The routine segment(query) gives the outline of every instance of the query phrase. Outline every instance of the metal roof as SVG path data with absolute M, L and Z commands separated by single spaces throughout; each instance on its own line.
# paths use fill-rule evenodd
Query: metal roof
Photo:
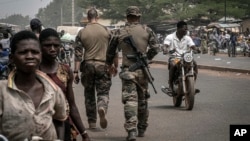
M 211 23 L 207 26 L 210 28 L 214 28 L 212 27 L 219 28 L 230 28 L 239 27 L 242 25 L 235 23 Z

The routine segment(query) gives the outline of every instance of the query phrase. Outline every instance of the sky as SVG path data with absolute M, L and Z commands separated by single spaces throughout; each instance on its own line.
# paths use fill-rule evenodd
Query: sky
M 39 8 L 43 8 L 47 6 L 52 0 L 0 0 L 0 19 L 5 18 L 11 15 L 16 14 L 20 14 L 24 16 L 31 16 L 29 17 L 34 18 L 37 13 Z

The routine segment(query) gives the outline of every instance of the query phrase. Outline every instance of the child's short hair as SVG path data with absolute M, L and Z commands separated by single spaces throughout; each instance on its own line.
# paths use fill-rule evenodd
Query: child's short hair
M 32 32 L 27 30 L 22 30 L 24 31 L 21 31 L 15 34 L 11 40 L 10 45 L 11 50 L 11 54 L 14 54 L 16 50 L 17 46 L 18 43 L 22 40 L 31 39 L 35 40 L 39 42 L 39 41 L 36 35 Z
M 40 43 L 47 39 L 47 38 L 51 36 L 54 37 L 58 38 L 60 41 L 59 33 L 58 35 L 57 31 L 51 28 L 47 28 L 43 30 L 42 30 L 39 36 L 39 39 Z

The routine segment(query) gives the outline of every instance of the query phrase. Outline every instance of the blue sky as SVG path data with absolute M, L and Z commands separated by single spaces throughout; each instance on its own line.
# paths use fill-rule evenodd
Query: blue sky
M 39 8 L 46 7 L 52 0 L 0 0 L 0 19 L 4 18 L 13 14 L 20 14 L 24 16 L 28 15 L 29 16 L 32 18 L 36 16 L 34 15 L 37 14 Z

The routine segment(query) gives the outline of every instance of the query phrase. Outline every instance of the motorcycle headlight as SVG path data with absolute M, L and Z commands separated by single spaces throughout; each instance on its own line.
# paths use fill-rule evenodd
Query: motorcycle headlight
M 189 63 L 193 61 L 193 57 L 191 53 L 186 53 L 184 56 L 184 61 Z

